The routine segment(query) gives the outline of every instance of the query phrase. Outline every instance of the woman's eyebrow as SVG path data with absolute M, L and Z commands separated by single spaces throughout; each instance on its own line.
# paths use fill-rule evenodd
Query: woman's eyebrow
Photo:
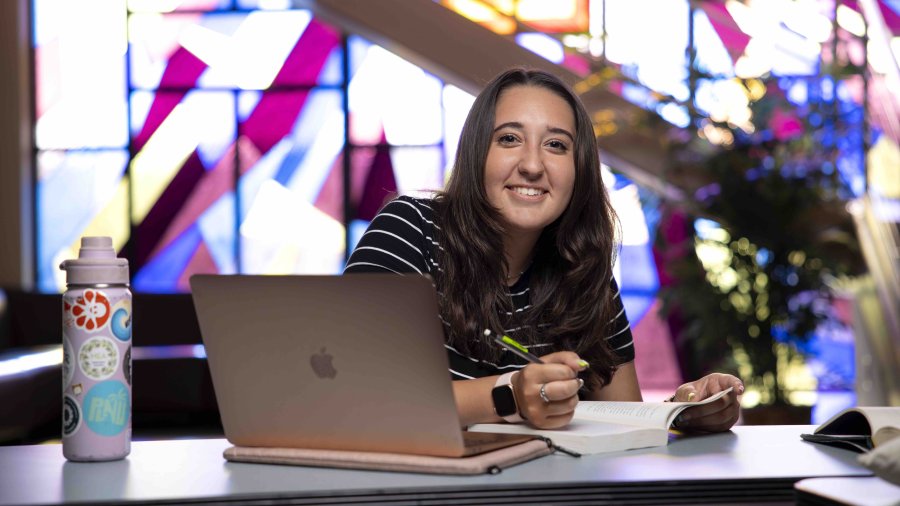
M 493 131 L 494 133 L 505 128 L 510 128 L 518 130 L 524 130 L 523 124 L 519 122 L 512 121 L 510 122 L 506 122 L 497 126 Z M 570 138 L 571 141 L 574 142 L 574 135 L 566 129 L 559 127 L 554 127 L 550 126 L 547 130 L 552 133 L 564 135 Z
M 519 130 L 524 130 L 523 124 L 519 122 L 506 122 L 495 127 L 493 131 L 494 133 L 505 128 L 511 128 Z
M 571 133 L 567 130 L 563 128 L 557 127 L 549 127 L 548 130 L 550 132 L 563 135 L 568 136 L 573 143 L 574 141 L 574 137 L 572 133 Z

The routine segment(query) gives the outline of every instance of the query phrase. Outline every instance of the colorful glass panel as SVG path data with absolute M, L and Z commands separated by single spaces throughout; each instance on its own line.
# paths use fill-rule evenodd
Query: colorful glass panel
M 129 36 L 132 86 L 145 89 L 160 88 L 266 89 L 272 87 L 312 86 L 319 84 L 338 84 L 340 80 L 339 70 L 340 50 L 333 56 L 329 71 L 322 75 L 322 59 L 331 56 L 339 36 L 336 31 L 318 22 L 313 23 L 309 11 L 300 11 L 202 14 L 190 13 L 164 15 L 135 14 L 130 17 Z M 297 57 L 301 50 L 308 59 Z M 314 52 L 324 52 L 321 57 Z
M 127 180 L 123 177 L 128 160 L 128 152 L 123 150 L 94 150 L 90 151 L 43 151 L 37 155 L 37 179 L 35 187 L 37 218 L 37 257 L 38 287 L 41 291 L 58 292 L 65 287 L 65 273 L 59 270 L 60 261 L 71 258 L 77 258 L 80 238 L 85 235 L 102 235 L 111 236 L 117 250 L 123 246 L 128 237 L 129 226 L 128 219 Z
M 133 102 L 141 102 L 145 107 L 132 107 L 136 111 L 146 108 L 146 102 L 175 104 L 144 142 L 141 136 L 146 130 L 147 122 L 139 132 L 134 144 L 140 147 L 131 164 L 132 194 L 132 219 L 134 223 L 134 235 L 131 239 L 132 269 L 135 273 L 134 288 L 143 291 L 166 292 L 187 290 L 188 275 L 199 273 L 235 272 L 233 195 L 235 172 L 235 160 L 248 155 L 235 150 L 235 95 L 227 91 L 193 91 L 185 95 L 175 92 L 135 92 Z M 229 207 L 222 197 L 233 199 Z
M 241 233 L 242 273 L 337 273 L 342 266 L 344 256 L 343 195 L 343 159 L 341 155 L 345 136 L 342 94 L 338 91 L 320 89 L 307 92 L 264 92 L 255 110 L 242 119 L 240 144 L 250 144 L 252 153 L 260 153 L 255 159 L 242 159 L 241 198 Z M 266 151 L 256 148 L 271 142 L 258 136 L 259 125 L 266 125 L 266 132 L 285 119 L 280 118 L 287 106 L 278 104 L 302 104 L 292 122 L 283 124 L 287 128 L 282 137 Z M 267 100 L 271 101 L 271 106 L 259 106 Z

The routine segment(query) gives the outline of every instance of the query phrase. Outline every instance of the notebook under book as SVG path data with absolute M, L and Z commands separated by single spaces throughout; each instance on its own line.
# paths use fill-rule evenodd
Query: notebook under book
M 192 293 L 226 438 L 236 446 L 367 451 L 454 457 L 470 455 L 520 442 L 524 439 L 497 439 L 495 435 L 466 434 L 467 443 L 461 430 L 453 395 L 435 290 L 428 277 L 385 274 L 359 274 L 339 276 L 264 276 L 196 275 L 191 278 Z

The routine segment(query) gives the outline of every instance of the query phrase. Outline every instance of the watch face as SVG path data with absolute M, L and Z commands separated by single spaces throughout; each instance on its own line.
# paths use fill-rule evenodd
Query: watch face
M 518 411 L 513 391 L 511 385 L 502 385 L 492 389 L 492 395 L 494 406 L 498 416 L 503 417 L 509 416 L 517 413 Z

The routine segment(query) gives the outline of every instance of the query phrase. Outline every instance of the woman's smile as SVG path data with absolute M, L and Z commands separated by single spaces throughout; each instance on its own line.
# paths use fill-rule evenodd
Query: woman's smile
M 518 196 L 524 198 L 528 201 L 538 201 L 548 193 L 547 191 L 541 188 L 525 186 L 510 186 L 506 188 L 513 192 Z

